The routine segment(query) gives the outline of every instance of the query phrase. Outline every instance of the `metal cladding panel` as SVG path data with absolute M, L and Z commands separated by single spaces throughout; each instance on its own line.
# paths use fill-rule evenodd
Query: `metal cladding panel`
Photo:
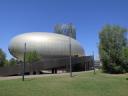
M 35 51 L 41 55 L 43 59 L 44 58 L 53 57 L 58 57 L 69 56 L 69 37 L 67 36 L 54 33 L 42 32 L 33 32 L 29 33 L 25 33 L 17 36 L 12 39 L 9 46 L 9 50 L 11 54 L 15 57 L 19 59 L 22 59 L 23 58 L 24 48 L 24 44 L 26 43 L 27 52 Z M 80 56 L 84 56 L 85 54 L 84 55 L 84 50 L 80 44 L 79 42 L 74 39 L 71 38 L 71 50 L 72 56 L 77 55 L 80 57 Z

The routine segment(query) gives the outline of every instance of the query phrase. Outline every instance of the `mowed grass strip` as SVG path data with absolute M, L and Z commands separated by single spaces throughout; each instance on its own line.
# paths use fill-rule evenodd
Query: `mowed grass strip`
M 13 80 L 1 80 L 0 83 L 0 96 L 128 96 L 128 80 L 125 79 L 128 78 L 128 75 L 118 75 L 114 76 L 109 74 L 104 74 L 98 71 L 97 71 L 95 76 L 93 73 L 94 72 L 86 72 L 80 73 L 71 78 L 68 76 L 67 75 L 63 76 L 53 76 L 49 77 L 35 78 L 25 79 L 25 82 L 21 81 L 21 79 Z

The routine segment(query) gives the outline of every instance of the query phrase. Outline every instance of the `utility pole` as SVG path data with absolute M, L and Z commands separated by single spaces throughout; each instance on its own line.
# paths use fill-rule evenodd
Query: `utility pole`
M 72 52 L 71 47 L 71 36 L 72 28 L 70 29 L 69 38 L 69 50 L 70 56 L 69 57 L 70 69 L 70 77 L 72 77 L 72 59 L 71 54 L 72 56 L 71 50 Z M 71 24 L 68 26 L 71 27 Z
M 24 45 L 24 59 L 23 62 L 24 60 L 23 65 L 22 77 L 22 81 L 24 81 L 25 69 L 26 57 L 26 42 Z

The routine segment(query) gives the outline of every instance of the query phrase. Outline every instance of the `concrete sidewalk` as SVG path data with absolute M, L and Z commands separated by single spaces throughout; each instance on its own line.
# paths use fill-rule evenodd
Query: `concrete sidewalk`
M 63 73 L 61 74 L 46 74 L 34 75 L 25 75 L 24 78 L 35 78 L 42 77 L 51 76 L 55 76 L 68 75 L 68 73 Z M 7 77 L 0 77 L 0 80 L 7 80 L 18 79 L 22 79 L 22 76 L 9 76 Z
M 52 76 L 56 76 L 69 75 L 70 77 L 70 73 L 61 73 L 57 74 L 47 74 L 33 75 L 25 75 L 25 78 L 36 78 L 45 77 Z M 0 80 L 9 80 L 18 79 L 22 79 L 22 76 L 9 76 L 7 77 L 0 77 Z M 81 73 L 90 72 L 92 71 L 83 71 L 81 72 L 73 72 L 73 76 L 78 75 Z

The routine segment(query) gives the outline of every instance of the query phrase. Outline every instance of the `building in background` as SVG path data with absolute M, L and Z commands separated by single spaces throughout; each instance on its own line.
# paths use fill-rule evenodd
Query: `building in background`
M 69 36 L 74 39 L 76 39 L 76 30 L 75 26 L 71 23 L 67 24 L 56 24 L 54 28 L 54 33 L 61 34 L 68 36 Z

